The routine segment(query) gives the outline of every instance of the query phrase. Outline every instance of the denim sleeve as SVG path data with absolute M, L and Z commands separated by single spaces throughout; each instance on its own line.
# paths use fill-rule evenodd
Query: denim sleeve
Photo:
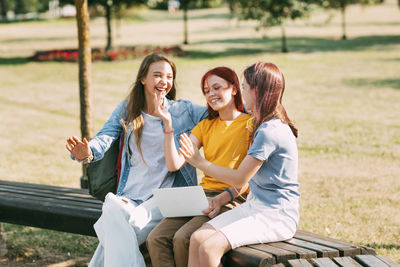
M 117 106 L 106 123 L 104 125 L 100 131 L 90 140 L 89 145 L 93 153 L 93 161 L 99 160 L 103 157 L 105 152 L 109 149 L 111 145 L 117 138 L 121 136 L 123 131 L 123 127 L 120 121 L 122 117 L 126 107 L 126 101 L 123 101 Z
M 277 147 L 275 137 L 273 131 L 266 128 L 261 125 L 256 131 L 255 135 L 254 136 L 253 142 L 250 148 L 247 153 L 247 154 L 252 156 L 257 159 L 264 161 L 268 159 L 271 154 L 275 151 Z
M 188 103 L 192 104 L 190 106 L 191 116 L 195 125 L 199 123 L 202 120 L 206 118 L 208 118 L 208 112 L 206 107 L 197 105 L 190 102 Z

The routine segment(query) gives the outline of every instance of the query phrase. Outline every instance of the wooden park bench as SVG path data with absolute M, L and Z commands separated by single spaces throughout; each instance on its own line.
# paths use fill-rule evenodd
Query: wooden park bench
M 96 236 L 93 225 L 100 216 L 102 203 L 88 194 L 88 190 L 47 185 L 5 181 L 0 181 L 0 222 L 11 223 L 55 230 L 92 236 Z M 400 266 L 389 259 L 385 257 L 377 255 L 373 249 L 299 230 L 293 238 L 287 241 L 252 245 L 237 248 L 228 252 L 223 259 L 224 266 L 329 266 Z M 146 253 L 144 244 L 140 249 Z

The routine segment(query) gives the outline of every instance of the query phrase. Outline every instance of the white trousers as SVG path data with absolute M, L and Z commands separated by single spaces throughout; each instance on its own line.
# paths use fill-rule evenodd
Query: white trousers
M 126 198 L 118 196 L 108 192 L 102 207 L 102 215 L 95 224 L 94 227 L 99 240 L 99 244 L 90 262 L 89 267 L 145 267 L 145 263 L 142 255 L 139 250 L 139 245 L 145 242 L 148 235 L 151 231 L 161 220 L 162 216 L 157 205 L 156 200 L 152 198 L 140 204 Z

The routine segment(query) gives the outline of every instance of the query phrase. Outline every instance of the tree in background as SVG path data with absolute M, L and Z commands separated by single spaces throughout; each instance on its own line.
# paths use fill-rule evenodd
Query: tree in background
M 75 0 L 77 25 L 78 31 L 79 57 L 79 84 L 80 106 L 80 117 L 81 133 L 82 139 L 85 138 L 89 141 L 92 136 L 93 126 L 92 127 L 91 108 L 90 88 L 91 84 L 91 49 L 90 44 L 89 21 L 88 3 L 87 0 Z M 82 165 L 82 170 L 83 174 L 81 180 L 81 188 L 87 188 L 86 165 Z
M 288 52 L 285 29 L 285 22 L 289 19 L 293 20 L 308 15 L 313 6 L 312 4 L 318 3 L 318 0 L 237 0 L 238 4 L 238 8 L 236 10 L 240 19 L 253 20 L 258 20 L 260 23 L 260 27 L 281 26 L 281 44 L 282 42 L 281 51 L 284 52 Z
M 183 14 L 183 44 L 187 44 L 189 43 L 188 36 L 188 13 L 189 9 L 201 8 L 205 8 L 218 7 L 222 5 L 222 0 L 180 0 L 179 3 L 179 8 L 182 10 Z M 163 9 L 167 9 L 168 7 L 168 0 L 149 0 L 148 3 L 150 7 L 150 8 Z M 232 2 L 238 1 L 236 0 L 229 0 Z
M 184 39 L 183 44 L 187 44 L 189 43 L 188 38 L 188 9 L 197 8 L 207 8 L 211 7 L 214 0 L 180 0 L 180 8 L 181 8 L 183 12 L 183 16 L 184 32 L 183 30 L 184 35 Z
M 183 44 L 188 44 L 188 11 L 189 3 L 194 0 L 181 0 L 180 3 L 180 7 L 182 8 L 183 12 L 183 22 L 184 30 L 183 28 L 184 37 Z
M 124 8 L 128 8 L 136 5 L 145 4 L 147 3 L 147 0 L 88 0 L 88 5 L 91 6 L 96 6 L 101 5 L 104 9 L 104 14 L 106 21 L 106 27 L 107 37 L 106 50 L 110 50 L 112 47 L 112 29 L 111 24 L 113 9 L 118 10 L 120 10 Z M 60 5 L 73 4 L 73 0 L 60 0 Z
M 89 0 L 89 5 L 94 5 L 98 4 L 104 7 L 105 11 L 105 15 L 107 28 L 107 39 L 106 50 L 110 50 L 112 47 L 112 31 L 111 24 L 113 7 L 115 11 L 119 11 L 122 9 L 142 4 L 146 4 L 147 0 Z
M 2 22 L 6 22 L 8 21 L 7 14 L 8 11 L 12 11 L 16 14 L 24 14 L 32 12 L 36 13 L 43 12 L 48 10 L 48 4 L 49 0 L 0 0 L 0 13 L 2 18 Z
M 381 3 L 384 1 L 382 0 L 324 0 L 326 1 L 322 1 L 322 6 L 326 8 L 337 9 L 339 9 L 341 13 L 342 36 L 342 40 L 347 40 L 346 29 L 346 19 L 345 17 L 346 9 L 349 5 L 354 4 L 364 4 L 362 5 L 371 4 L 376 4 Z M 399 4 L 400 4 L 400 0 L 399 0 Z
M 0 22 L 8 22 L 7 16 L 8 8 L 8 4 L 6 0 L 0 0 L 0 10 L 1 20 Z

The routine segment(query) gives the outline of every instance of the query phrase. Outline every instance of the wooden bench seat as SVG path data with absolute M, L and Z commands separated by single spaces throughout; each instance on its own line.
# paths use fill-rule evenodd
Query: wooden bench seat
M 88 190 L 45 185 L 6 181 L 0 181 L 0 221 L 3 222 L 24 225 L 86 235 L 96 236 L 93 227 L 96 220 L 100 217 L 102 202 L 95 199 L 88 194 Z M 375 263 L 388 264 L 378 257 L 373 249 L 299 230 L 293 238 L 287 241 L 252 245 L 241 247 L 227 253 L 223 259 L 224 266 L 269 266 L 283 264 L 287 266 L 354 266 L 345 264 L 355 261 L 362 266 L 375 266 L 366 264 L 376 259 Z M 301 265 L 306 263 L 310 265 Z

